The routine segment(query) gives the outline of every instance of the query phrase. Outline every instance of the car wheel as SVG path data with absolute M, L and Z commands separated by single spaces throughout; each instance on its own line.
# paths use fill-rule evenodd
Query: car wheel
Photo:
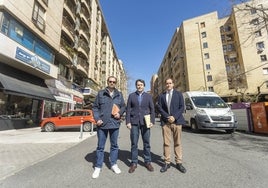
M 85 122 L 83 126 L 83 130 L 86 132 L 87 132 L 91 131 L 91 127 L 92 123 L 90 122 Z
M 224 130 L 227 131 L 225 132 L 229 134 L 234 133 L 235 130 L 233 129 Z
M 53 132 L 55 129 L 55 125 L 53 123 L 49 122 L 48 124 L 47 122 L 44 128 L 45 131 L 48 132 Z
M 191 120 L 191 128 L 193 132 L 198 132 L 198 127 L 195 120 Z

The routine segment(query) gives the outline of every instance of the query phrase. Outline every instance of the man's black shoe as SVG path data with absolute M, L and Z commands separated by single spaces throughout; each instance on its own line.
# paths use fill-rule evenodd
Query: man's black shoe
M 165 163 L 161 168 L 160 171 L 161 173 L 166 172 L 169 167 L 170 169 L 170 164 Z
M 185 173 L 186 173 L 186 171 L 185 167 L 182 167 L 184 166 L 180 163 L 178 163 L 177 162 L 176 167 L 180 172 Z

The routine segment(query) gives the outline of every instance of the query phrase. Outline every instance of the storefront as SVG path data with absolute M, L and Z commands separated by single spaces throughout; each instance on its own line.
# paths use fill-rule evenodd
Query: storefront
M 53 79 L 51 79 L 45 81 L 50 91 L 53 95 L 56 100 L 57 101 L 44 101 L 43 111 L 44 111 L 42 119 L 43 118 L 50 117 L 58 115 L 70 110 L 78 109 L 82 109 L 81 108 L 83 104 L 83 95 L 79 92 L 75 90 L 71 89 L 64 85 L 62 81 Z
M 41 118 L 43 100 L 51 101 L 55 101 L 55 99 L 47 87 L 44 81 L 40 78 L 34 76 L 0 63 L 0 126 L 0 130 L 3 130 L 15 128 L 22 128 L 26 125 L 38 125 Z

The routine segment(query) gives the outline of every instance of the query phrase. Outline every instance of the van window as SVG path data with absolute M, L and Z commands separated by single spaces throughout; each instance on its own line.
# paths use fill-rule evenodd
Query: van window
M 209 96 L 210 97 L 206 96 L 205 97 L 203 96 L 199 96 L 197 97 L 192 97 L 192 100 L 196 107 L 203 108 L 225 108 L 229 107 L 227 105 L 221 98 L 217 97 Z

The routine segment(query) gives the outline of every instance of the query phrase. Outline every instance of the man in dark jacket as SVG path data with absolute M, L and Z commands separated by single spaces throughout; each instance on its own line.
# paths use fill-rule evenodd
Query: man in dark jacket
M 162 93 L 159 97 L 158 104 L 158 109 L 161 115 L 161 121 L 163 141 L 164 159 L 165 163 L 161 168 L 160 172 L 165 172 L 170 167 L 171 159 L 171 139 L 173 139 L 175 156 L 176 168 L 183 173 L 187 172 L 186 171 L 182 164 L 182 150 L 181 139 L 182 125 L 186 123 L 183 117 L 184 107 L 184 101 L 182 93 L 173 89 L 174 85 L 173 80 L 170 78 L 166 80 L 166 91 Z
M 138 79 L 135 84 L 136 84 L 137 91 L 130 94 L 127 102 L 126 117 L 126 126 L 130 129 L 131 149 L 131 164 L 129 169 L 129 173 L 133 173 L 137 167 L 138 159 L 138 142 L 140 131 L 142 136 L 143 144 L 143 154 L 144 158 L 145 166 L 149 171 L 155 171 L 151 164 L 151 155 L 150 148 L 151 150 L 150 141 L 150 129 L 155 122 L 155 113 L 153 101 L 152 96 L 144 91 L 145 84 L 144 80 Z M 144 116 L 149 114 L 148 118 L 147 125 Z
M 94 102 L 92 110 L 93 110 L 94 118 L 97 123 L 97 132 L 98 142 L 96 152 L 96 162 L 93 175 L 92 173 L 92 178 L 98 178 L 103 164 L 104 156 L 104 148 L 109 133 L 111 146 L 110 147 L 110 161 L 111 169 L 117 174 L 121 173 L 121 170 L 117 167 L 118 151 L 118 141 L 119 129 L 121 121 L 120 119 L 125 111 L 125 103 L 121 92 L 118 91 L 115 87 L 117 80 L 115 76 L 110 76 L 107 80 L 108 86 L 104 89 L 99 91 Z M 116 106 L 118 110 L 113 113 L 113 106 Z

